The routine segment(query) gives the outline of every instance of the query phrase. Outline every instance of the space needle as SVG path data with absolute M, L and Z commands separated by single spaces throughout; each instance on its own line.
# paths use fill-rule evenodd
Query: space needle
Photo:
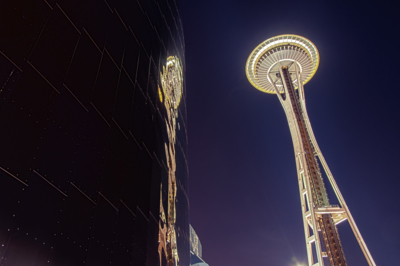
M 271 94 L 276 94 L 284 109 L 288 121 L 294 148 L 298 182 L 301 201 L 301 206 L 309 266 L 323 266 L 327 262 L 332 266 L 343 266 L 347 265 L 344 253 L 338 232 L 337 225 L 344 221 L 348 221 L 369 265 L 376 265 L 363 239 L 329 168 L 316 141 L 308 116 L 305 103 L 304 86 L 315 74 L 319 64 L 319 54 L 315 44 L 303 37 L 289 34 L 273 37 L 263 42 L 255 48 L 248 58 L 246 65 L 246 75 L 251 84 L 260 91 Z M 331 205 L 329 201 L 322 175 L 320 166 L 322 166 L 339 202 L 339 205 Z

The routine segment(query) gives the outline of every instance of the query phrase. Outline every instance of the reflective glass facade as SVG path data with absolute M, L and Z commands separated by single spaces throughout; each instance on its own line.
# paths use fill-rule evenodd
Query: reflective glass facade
M 7 1 L 1 4 L 0 13 L 0 265 L 161 265 L 167 265 L 168 260 L 180 265 L 190 265 L 190 241 L 189 237 L 186 145 L 186 104 L 184 38 L 177 3 L 173 0 L 136 1 L 108 0 L 32 0 L 28 1 Z M 159 240 L 167 237 L 165 232 L 172 232 L 174 245 Z M 169 59 L 179 63 L 168 65 Z

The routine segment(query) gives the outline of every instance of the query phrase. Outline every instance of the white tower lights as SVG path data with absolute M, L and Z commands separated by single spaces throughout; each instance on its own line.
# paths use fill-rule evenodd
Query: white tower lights
M 309 266 L 324 266 L 323 258 L 327 256 L 330 266 L 347 265 L 340 240 L 336 225 L 347 219 L 369 265 L 376 265 L 361 235 L 316 141 L 306 110 L 304 91 L 304 85 L 314 76 L 319 64 L 319 54 L 314 44 L 306 38 L 295 35 L 281 35 L 269 39 L 258 45 L 248 58 L 246 65 L 246 74 L 251 84 L 260 91 L 272 94 L 276 94 L 284 109 L 289 125 L 294 148 L 305 236 Z M 320 162 L 341 206 L 330 205 L 319 166 Z

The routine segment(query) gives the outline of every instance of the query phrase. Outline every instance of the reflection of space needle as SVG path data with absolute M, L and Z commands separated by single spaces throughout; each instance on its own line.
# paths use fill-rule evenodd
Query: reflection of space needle
M 304 227 L 309 266 L 323 266 L 327 263 L 332 266 L 343 266 L 347 265 L 336 225 L 347 219 L 351 227 L 369 265 L 376 265 L 360 233 L 317 143 L 306 111 L 304 91 L 304 85 L 314 76 L 319 64 L 319 54 L 314 44 L 305 38 L 295 35 L 281 35 L 269 39 L 260 44 L 250 55 L 246 64 L 246 74 L 251 84 L 259 90 L 268 93 L 276 94 L 283 107 L 288 120 L 290 130 L 294 147 Z M 339 202 L 340 206 L 330 204 L 320 169 L 321 164 Z
M 319 54 L 314 44 L 307 39 L 296 35 L 281 35 L 268 39 L 256 47 L 248 59 L 246 66 L 246 74 L 251 84 L 261 91 L 269 93 L 276 93 L 273 85 L 274 83 L 281 94 L 283 90 L 281 79 L 279 77 L 279 68 L 284 65 L 289 67 L 289 73 L 294 75 L 295 69 L 294 61 L 301 70 L 301 80 L 303 80 L 303 85 L 309 81 L 315 73 L 319 64 Z M 293 80 L 293 85 L 297 88 L 298 86 L 298 79 Z
M 179 58 L 174 56 L 168 56 L 166 66 L 167 67 L 163 66 L 163 73 L 160 73 L 162 87 L 165 96 L 174 109 L 178 108 L 182 96 L 183 80 L 182 69 Z

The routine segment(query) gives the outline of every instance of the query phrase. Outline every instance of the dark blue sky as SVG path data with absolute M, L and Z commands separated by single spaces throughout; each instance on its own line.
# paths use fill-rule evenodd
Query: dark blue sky
M 281 34 L 297 34 L 310 39 L 318 48 L 321 59 L 319 69 L 305 88 L 308 113 L 319 145 L 377 265 L 398 265 L 400 246 L 400 173 L 398 169 L 400 162 L 400 112 L 399 108 L 400 92 L 398 63 L 400 59 L 397 7 L 389 2 L 334 1 L 255 1 L 220 0 L 216 1 L 181 1 L 181 14 L 185 32 L 190 184 L 190 219 L 203 244 L 203 257 L 212 266 L 274 265 L 291 266 L 297 261 L 306 263 L 306 251 L 292 141 L 284 112 L 276 96 L 262 93 L 251 86 L 245 75 L 245 63 L 252 50 L 265 39 Z M 367 265 L 348 225 L 345 221 L 338 226 L 347 260 L 349 265 Z M 331 203 L 335 201 L 330 193 Z

